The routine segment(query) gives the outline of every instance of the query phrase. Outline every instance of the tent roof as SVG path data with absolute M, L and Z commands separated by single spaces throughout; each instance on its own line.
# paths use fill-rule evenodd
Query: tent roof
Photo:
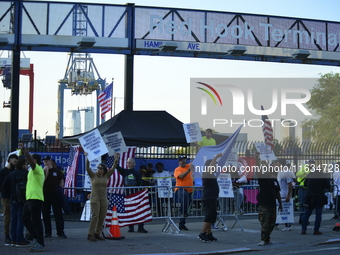
M 123 137 L 127 146 L 187 146 L 187 144 L 182 124 L 184 124 L 165 111 L 130 111 L 124 110 L 104 123 L 96 127 L 102 135 L 110 134 L 121 131 Z M 76 135 L 62 138 L 63 143 L 70 144 L 79 144 L 78 138 L 89 132 L 90 131 Z

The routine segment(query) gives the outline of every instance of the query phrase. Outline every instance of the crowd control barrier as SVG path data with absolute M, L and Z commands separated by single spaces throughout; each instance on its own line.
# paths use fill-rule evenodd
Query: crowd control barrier
M 136 187 L 108 188 L 108 200 L 110 201 L 115 194 L 128 195 L 146 189 L 148 192 L 148 198 L 150 206 L 150 211 L 153 219 L 165 219 L 165 224 L 162 230 L 164 232 L 179 233 L 178 222 L 183 218 L 203 218 L 204 214 L 201 202 L 203 187 L 189 186 L 184 187 L 154 186 L 140 186 Z M 255 184 L 253 185 L 243 185 L 233 189 L 233 194 L 228 197 L 218 197 L 218 216 L 215 225 L 222 230 L 227 230 L 228 228 L 225 223 L 226 217 L 233 217 L 235 221 L 231 228 L 237 224 L 243 230 L 239 216 L 242 215 L 257 215 L 258 207 L 257 197 L 259 190 L 259 186 Z M 83 188 L 68 188 L 76 193 L 74 197 L 65 197 L 65 203 L 67 203 L 68 212 L 64 216 L 65 220 L 80 221 L 83 214 L 83 220 L 90 220 L 90 213 L 87 211 L 89 207 L 89 201 L 91 190 Z M 332 191 L 328 193 L 329 199 L 329 204 L 324 206 L 324 210 L 329 211 L 334 211 L 334 216 L 339 217 L 339 196 L 335 196 L 337 193 L 337 186 L 332 186 Z M 302 210 L 301 204 L 299 201 L 299 190 L 304 188 L 298 185 L 293 188 L 292 200 L 294 207 L 294 213 L 297 214 Z

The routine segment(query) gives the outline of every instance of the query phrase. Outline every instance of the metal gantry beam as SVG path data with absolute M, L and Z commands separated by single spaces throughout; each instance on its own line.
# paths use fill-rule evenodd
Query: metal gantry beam
M 8 50 L 13 51 L 13 84 L 18 82 L 19 73 L 18 54 L 22 51 L 45 51 L 83 53 L 125 54 L 125 82 L 124 109 L 133 111 L 133 87 L 134 59 L 135 55 L 182 57 L 204 58 L 302 64 L 340 66 L 340 22 L 262 15 L 170 8 L 139 6 L 133 4 L 121 5 L 86 3 L 77 3 L 18 0 L 1 0 L 0 5 L 0 26 L 9 28 L 13 25 L 14 33 L 0 34 L 0 50 Z M 13 98 L 14 110 L 11 119 L 12 124 L 13 146 L 17 139 L 15 138 L 17 123 L 14 116 L 17 110 L 18 98 Z M 85 41 L 96 41 L 91 47 L 79 47 L 79 38 Z M 242 46 L 246 49 L 243 54 L 233 54 L 235 46 Z M 309 54 L 296 54 L 295 50 L 306 50 Z M 13 95 L 18 92 L 19 84 L 14 84 Z M 177 44 L 172 49 L 165 47 L 167 43 Z

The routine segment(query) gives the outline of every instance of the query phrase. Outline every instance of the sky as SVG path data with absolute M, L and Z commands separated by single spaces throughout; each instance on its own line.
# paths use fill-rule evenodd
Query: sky
M 321 74 L 332 72 L 339 72 L 339 68 L 335 67 L 243 61 L 190 58 L 135 56 L 134 93 L 133 110 L 165 110 L 184 123 L 190 123 L 190 78 L 317 78 Z M 340 21 L 339 11 L 340 7 L 340 1 L 334 0 L 317 1 L 313 0 L 286 1 L 248 0 L 228 1 L 230 0 L 193 1 L 177 0 L 169 1 L 135 0 L 135 5 L 147 6 L 170 7 L 207 10 L 272 15 L 336 21 Z M 54 136 L 57 117 L 57 97 L 58 81 L 64 77 L 68 59 L 68 53 L 38 52 L 27 51 L 22 54 L 34 64 L 35 76 L 34 129 L 42 139 L 46 134 Z M 119 112 L 123 109 L 124 83 L 124 56 L 117 55 L 91 54 L 101 77 L 106 79 L 109 84 L 114 77 L 114 85 L 113 94 L 116 98 L 115 113 Z M 20 81 L 20 106 L 19 129 L 28 129 L 28 78 L 21 76 Z M 70 96 L 70 90 L 65 90 L 65 109 L 76 109 L 88 106 L 95 106 L 96 102 L 95 96 Z M 6 108 L 0 108 L 0 121 L 10 121 L 10 110 Z M 2 101 L 9 101 L 10 91 L 1 87 Z M 254 140 L 262 140 L 261 134 L 259 129 L 250 138 Z M 127 4 L 123 1 L 108 1 L 102 0 L 98 3 Z M 222 133 L 231 132 L 222 126 L 215 129 Z M 82 0 L 73 2 L 97 3 L 97 1 Z M 8 52 L 0 52 L 2 58 L 8 57 Z M 205 129 L 209 126 L 201 126 Z

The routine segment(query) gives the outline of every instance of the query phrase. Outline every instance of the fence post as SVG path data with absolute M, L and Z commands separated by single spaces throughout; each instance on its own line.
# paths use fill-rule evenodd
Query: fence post
M 295 167 L 296 166 L 298 166 L 298 162 L 297 151 L 299 150 L 295 149 L 294 152 L 293 159 Z M 298 169 L 297 170 L 298 172 Z

